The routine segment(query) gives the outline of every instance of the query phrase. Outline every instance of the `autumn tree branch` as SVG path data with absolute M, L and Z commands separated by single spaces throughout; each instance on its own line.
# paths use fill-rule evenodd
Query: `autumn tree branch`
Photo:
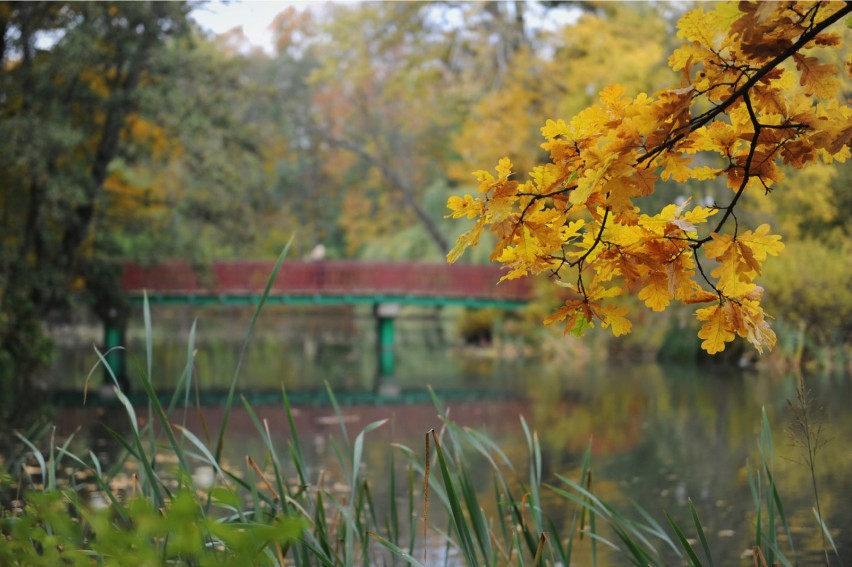
M 763 78 L 782 63 L 797 53 L 807 44 L 823 31 L 852 12 L 852 2 L 846 1 L 842 9 L 818 23 L 814 23 L 811 28 L 806 31 L 790 46 L 757 70 L 746 82 L 726 99 L 706 112 L 690 120 L 689 124 L 673 131 L 665 141 L 637 159 L 637 165 L 650 160 L 665 151 L 669 150 L 691 133 L 710 122 L 726 110 L 737 100 L 745 95 Z

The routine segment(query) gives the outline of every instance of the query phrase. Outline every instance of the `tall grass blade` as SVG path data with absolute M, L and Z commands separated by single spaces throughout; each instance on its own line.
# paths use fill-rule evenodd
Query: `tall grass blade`
M 147 376 L 152 376 L 153 364 L 153 342 L 152 321 L 149 301 L 148 299 L 147 290 L 143 290 L 143 316 L 145 333 L 146 349 L 146 366 Z
M 195 340 L 197 323 L 197 319 L 193 321 L 188 337 L 187 348 L 187 362 L 175 387 L 168 405 L 166 412 L 167 416 L 171 415 L 177 403 L 182 389 L 184 393 L 183 407 L 188 409 L 192 382 L 192 374 L 194 365 Z M 183 425 L 186 426 L 186 409 L 184 415 Z M 151 376 L 150 371 L 148 376 Z
M 163 432 L 165 432 L 167 438 L 178 461 L 180 468 L 191 478 L 192 473 L 187 462 L 170 423 L 148 376 L 142 374 L 141 378 L 142 384 L 149 398 L 149 403 L 158 420 Z
M 551 540 L 553 547 L 555 547 L 556 553 L 560 564 L 565 565 L 570 565 L 570 559 L 566 552 L 566 548 L 563 546 L 559 535 L 561 531 L 556 525 L 552 518 L 548 516 L 546 519 L 549 530 L 553 536 Z
M 470 529 L 464 516 L 460 501 L 457 495 L 449 468 L 437 433 L 432 429 L 432 435 L 438 460 L 439 469 L 442 477 L 450 506 L 452 525 L 459 537 L 461 550 L 464 555 L 468 565 L 472 567 L 480 564 L 474 547 Z
M 776 518 L 780 520 L 785 532 L 791 553 L 795 554 L 794 543 L 791 530 L 785 513 L 773 472 L 774 454 L 774 444 L 768 416 L 764 407 L 762 408 L 761 423 L 760 449 L 763 462 L 763 469 L 768 482 L 766 497 L 767 523 L 766 536 L 769 540 L 766 557 L 767 561 L 771 564 L 776 561 L 775 555 L 779 555 L 778 559 L 784 563 L 788 561 L 780 551 L 777 531 Z
M 128 525 L 128 519 L 124 507 L 120 505 L 115 495 L 103 476 L 100 464 L 96 456 L 93 452 L 89 453 L 93 463 L 92 467 L 89 467 L 84 460 L 70 452 L 65 447 L 58 449 L 67 457 L 78 463 L 85 469 L 91 470 L 93 467 L 95 472 L 93 479 L 108 500 L 109 499 L 114 512 L 122 521 L 122 525 Z
M 350 440 L 344 418 L 330 384 L 326 380 L 325 386 L 340 427 L 346 447 L 350 448 Z
M 617 513 L 609 506 L 602 502 L 586 488 L 557 473 L 557 478 L 568 485 L 573 492 L 552 486 L 548 487 L 557 494 L 588 510 L 590 519 L 588 533 L 592 546 L 592 559 L 594 564 L 597 560 L 597 541 L 604 542 L 615 549 L 619 548 L 598 534 L 596 521 L 599 516 L 608 523 L 618 537 L 640 565 L 659 564 L 658 560 L 654 558 L 656 551 L 653 545 L 644 534 L 640 526 Z
M 464 461 L 459 463 L 459 482 L 463 498 L 468 511 L 474 534 L 485 563 L 491 563 L 493 560 L 493 550 L 491 546 L 491 540 L 487 524 L 487 521 L 477 498 L 476 488 L 470 473 L 469 468 L 464 465 Z
M 464 430 L 467 435 L 466 440 L 472 444 L 491 464 L 495 471 L 500 471 L 492 456 L 493 453 L 499 456 L 503 465 L 507 467 L 510 471 L 514 471 L 514 467 L 509 459 L 500 447 L 492 440 L 484 434 L 471 428 L 465 428 Z
M 389 476 L 390 510 L 389 512 L 390 516 L 388 528 L 388 536 L 395 545 L 399 545 L 399 515 L 397 493 L 397 485 L 395 459 L 395 451 L 391 451 L 389 457 Z
M 575 537 L 578 527 L 578 522 L 582 524 L 582 519 L 585 514 L 585 506 L 579 505 L 575 507 L 572 517 L 571 525 L 567 542 L 565 548 L 565 557 L 564 564 L 570 565 Z M 590 439 L 581 461 L 580 482 L 586 477 L 591 465 L 592 440 Z
M 356 485 L 359 479 L 358 475 L 362 458 L 363 450 L 364 436 L 368 433 L 380 427 L 389 421 L 388 418 L 376 421 L 369 424 L 362 430 L 356 438 L 353 449 L 352 474 L 351 482 L 352 484 L 352 495 L 355 495 Z
M 546 542 L 547 544 L 547 539 L 546 535 L 543 531 L 540 537 L 538 543 L 535 553 L 533 557 L 533 567 L 538 567 L 541 565 L 544 558 L 543 553 Z
M 835 554 L 842 565 L 842 560 L 839 553 L 829 529 L 819 514 L 816 508 L 812 506 L 812 510 L 817 521 L 822 531 L 830 545 Z
M 638 529 L 651 535 L 667 544 L 674 552 L 679 554 L 680 550 L 676 544 L 671 539 L 668 534 L 656 520 L 640 505 L 634 501 L 630 502 L 634 508 L 641 516 L 644 522 L 636 525 Z
M 216 472 L 223 480 L 226 478 L 223 471 L 213 455 L 203 442 L 189 430 L 179 424 L 175 426 L 181 431 L 182 435 L 192 443 L 201 453 L 207 462 L 214 468 Z
M 771 565 L 775 563 L 773 550 L 777 547 L 777 536 L 775 522 L 775 512 L 774 501 L 772 495 L 774 488 L 774 483 L 771 473 L 774 461 L 774 445 L 772 440 L 772 436 L 765 407 L 762 407 L 761 414 L 761 423 L 760 450 L 764 471 L 767 475 L 768 487 L 766 498 L 766 517 L 767 525 L 765 536 L 767 538 L 766 555 L 767 563 Z
M 345 550 L 345 560 L 347 565 L 354 563 L 354 552 L 355 538 L 359 537 L 361 533 L 359 525 L 360 510 L 359 503 L 364 496 L 359 477 L 360 467 L 362 458 L 364 438 L 366 434 L 385 424 L 389 419 L 383 419 L 369 424 L 359 433 L 354 442 L 352 460 L 351 475 L 349 479 L 350 486 L 349 507 L 340 507 L 341 512 L 346 520 L 347 524 L 346 536 L 344 540 Z M 362 552 L 367 553 L 367 546 L 362 546 Z
M 230 383 L 227 397 L 225 402 L 222 422 L 217 440 L 215 456 L 217 461 L 221 459 L 225 434 L 229 420 L 236 388 L 237 381 L 260 313 L 269 295 L 272 286 L 276 279 L 282 264 L 288 253 L 293 241 L 292 236 L 280 254 L 274 266 L 254 313 L 241 349 L 233 375 Z
M 689 499 L 689 506 L 693 522 L 709 566 L 714 567 L 714 561 L 713 561 L 709 545 L 703 527 L 701 523 L 695 506 L 691 499 Z
M 794 540 L 793 542 L 792 532 L 784 510 L 782 500 L 778 491 L 777 485 L 774 480 L 774 476 L 771 470 L 766 470 L 767 477 L 770 481 L 771 493 L 770 497 L 771 497 L 785 532 L 791 553 L 795 556 Z
M 540 493 L 539 489 L 541 484 L 541 453 L 540 446 L 536 432 L 530 430 L 522 415 L 520 420 L 527 442 L 530 461 L 530 492 L 531 498 L 530 507 L 534 521 L 536 530 L 542 530 L 541 506 Z
M 589 527 L 591 535 L 593 536 L 590 541 L 591 543 L 592 557 L 593 565 L 598 565 L 597 544 L 597 538 L 593 537 L 597 534 L 596 523 L 596 514 L 594 508 L 589 508 Z M 586 481 L 586 489 L 589 494 L 591 494 L 592 478 L 592 472 L 590 468 L 587 472 Z M 632 543 L 628 538 L 627 543 Z
M 687 555 L 690 564 L 694 567 L 701 567 L 702 565 L 697 555 L 691 545 L 678 525 L 670 515 L 667 512 L 665 515 Z
M 391 552 L 395 556 L 416 567 L 425 567 L 424 564 L 415 559 L 411 554 L 404 551 L 395 544 L 383 537 L 373 532 L 369 532 L 366 534 Z
M 246 411 L 264 443 L 267 451 L 271 458 L 275 477 L 277 492 L 283 496 L 288 494 L 288 488 L 283 477 L 283 467 L 267 430 L 261 423 L 253 409 L 244 396 L 240 396 Z M 282 506 L 286 512 L 288 507 L 288 503 L 286 499 L 282 497 Z
M 28 439 L 16 431 L 15 435 L 30 448 L 39 466 L 41 473 L 42 483 L 45 484 L 47 477 L 47 465 L 42 452 Z
M 290 431 L 290 448 L 291 456 L 302 486 L 307 486 L 307 476 L 305 468 L 305 461 L 291 406 L 284 386 L 282 383 L 282 399 Z

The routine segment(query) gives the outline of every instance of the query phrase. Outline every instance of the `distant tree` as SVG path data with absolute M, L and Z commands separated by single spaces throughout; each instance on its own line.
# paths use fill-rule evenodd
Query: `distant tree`
M 244 214 L 261 199 L 252 188 L 266 185 L 262 176 L 264 155 L 254 136 L 235 123 L 229 109 L 234 93 L 233 69 L 193 39 L 186 2 L 1 2 L 0 13 L 0 219 L 0 387 L 4 395 L 0 417 L 14 421 L 27 413 L 33 374 L 48 358 L 51 345 L 42 328 L 45 319 L 84 299 L 103 322 L 120 326 L 129 311 L 119 287 L 120 261 L 129 258 L 153 260 L 178 253 L 185 257 L 205 253 L 198 246 L 204 231 L 221 230 L 229 234 L 218 241 L 231 249 L 245 231 Z

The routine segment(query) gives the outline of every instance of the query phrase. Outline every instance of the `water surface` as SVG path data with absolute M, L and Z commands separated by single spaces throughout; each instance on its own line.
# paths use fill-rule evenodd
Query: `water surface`
M 313 328 L 294 333 L 288 324 L 276 329 L 274 322 L 260 329 L 240 378 L 241 390 L 279 390 L 282 384 L 296 397 L 301 392 L 321 392 L 327 381 L 341 398 L 347 427 L 351 436 L 373 421 L 388 418 L 392 421 L 367 436 L 364 461 L 378 501 L 387 503 L 387 465 L 393 441 L 422 453 L 425 433 L 442 425 L 424 391 L 431 384 L 444 399 L 452 419 L 490 434 L 526 478 L 526 442 L 520 423 L 521 415 L 539 433 L 545 479 L 558 473 L 574 479 L 585 448 L 592 442 L 594 492 L 627 514 L 633 499 L 664 525 L 667 512 L 689 527 L 688 500 L 697 506 L 718 565 L 752 565 L 748 552 L 754 533 L 755 509 L 747 476 L 761 462 L 758 446 L 762 407 L 766 412 L 775 438 L 775 473 L 801 564 L 819 563 L 821 542 L 812 510 L 814 503 L 810 470 L 800 463 L 805 455 L 789 437 L 793 416 L 788 402 L 796 400 L 797 376 L 712 367 L 645 364 L 543 364 L 517 356 L 506 358 L 490 356 L 494 350 L 463 346 L 446 318 L 419 317 L 400 323 L 398 350 L 399 364 L 392 390 L 409 396 L 376 397 L 369 403 L 346 404 L 347 394 L 375 391 L 375 349 L 369 315 L 352 313 L 322 323 L 308 316 Z M 823 514 L 845 562 L 852 560 L 852 415 L 852 380 L 843 376 L 806 376 L 804 380 L 813 397 L 812 415 L 823 423 L 825 445 L 817 455 L 816 472 Z M 296 427 L 316 479 L 322 469 L 325 483 L 342 482 L 331 445 L 340 432 L 331 406 L 313 403 L 296 407 Z M 219 328 L 207 334 L 204 325 L 198 328 L 195 377 L 202 388 L 223 387 L 232 376 L 241 344 Z M 122 421 L 121 413 L 106 409 L 65 407 L 56 415 L 59 432 L 69 432 L 82 424 L 81 441 L 107 451 L 100 423 Z M 246 412 L 237 407 L 229 422 L 226 458 L 234 466 L 243 468 L 246 454 L 263 463 L 265 452 Z M 164 337 L 155 345 L 154 384 L 168 390 L 187 364 L 186 338 Z M 277 392 L 254 407 L 284 452 L 291 435 Z M 199 436 L 215 435 L 222 418 L 222 407 L 189 408 L 180 418 Z M 568 519 L 572 511 L 565 502 L 548 493 L 544 503 L 555 517 Z M 65 352 L 65 368 L 91 363 L 82 348 Z M 137 332 L 130 345 L 144 361 L 144 348 Z M 77 388 L 87 372 L 82 368 L 69 371 Z M 474 458 L 470 461 L 487 478 L 487 465 Z M 483 479 L 482 490 L 487 503 L 492 486 Z M 625 556 L 609 557 L 612 565 L 624 564 Z

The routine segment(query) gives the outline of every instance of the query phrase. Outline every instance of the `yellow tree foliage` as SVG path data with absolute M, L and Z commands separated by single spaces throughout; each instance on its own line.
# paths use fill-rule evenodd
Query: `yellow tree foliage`
M 781 164 L 801 168 L 818 160 L 827 163 L 847 160 L 852 132 L 852 110 L 839 99 L 839 70 L 820 56 L 826 49 L 840 49 L 844 36 L 829 29 L 852 11 L 852 4 L 837 2 L 737 2 L 689 11 L 678 23 L 678 37 L 686 41 L 668 59 L 671 69 L 680 73 L 680 85 L 648 95 L 625 96 L 625 89 L 616 83 L 600 91 L 599 101 L 569 120 L 548 120 L 541 130 L 550 161 L 533 169 L 526 181 L 515 180 L 511 161 L 501 159 L 495 174 L 478 170 L 479 194 L 449 199 L 451 217 L 476 219 L 474 226 L 457 241 L 447 258 L 452 263 L 489 228 L 498 239 L 490 258 L 508 267 L 504 280 L 545 273 L 573 293 L 544 323 L 564 323 L 566 332 L 581 333 L 598 322 L 617 336 L 631 331 L 626 310 L 612 300 L 627 293 L 634 294 L 652 310 L 663 311 L 673 302 L 696 304 L 703 350 L 717 354 L 736 336 L 746 338 L 761 353 L 777 342 L 760 302 L 764 290 L 754 282 L 768 257 L 777 255 L 784 246 L 766 223 L 750 230 L 738 224 L 735 208 L 746 191 L 768 191 L 782 179 Z M 707 207 L 685 203 L 668 205 L 654 215 L 642 211 L 637 203 L 654 192 L 657 180 L 681 182 L 723 180 L 731 192 L 728 202 Z
M 448 177 L 465 184 L 471 175 L 465 163 L 491 163 L 509 154 L 518 171 L 529 171 L 541 158 L 539 126 L 542 116 L 571 116 L 595 101 L 597 91 L 611 82 L 619 82 L 628 92 L 651 91 L 666 85 L 671 72 L 665 65 L 666 49 L 660 40 L 668 35 L 667 22 L 653 3 L 620 3 L 608 2 L 606 15 L 593 12 L 585 13 L 573 25 L 565 25 L 551 32 L 544 32 L 534 45 L 522 45 L 505 71 L 492 79 L 492 87 L 471 101 L 469 111 L 451 143 L 462 159 L 447 164 Z

